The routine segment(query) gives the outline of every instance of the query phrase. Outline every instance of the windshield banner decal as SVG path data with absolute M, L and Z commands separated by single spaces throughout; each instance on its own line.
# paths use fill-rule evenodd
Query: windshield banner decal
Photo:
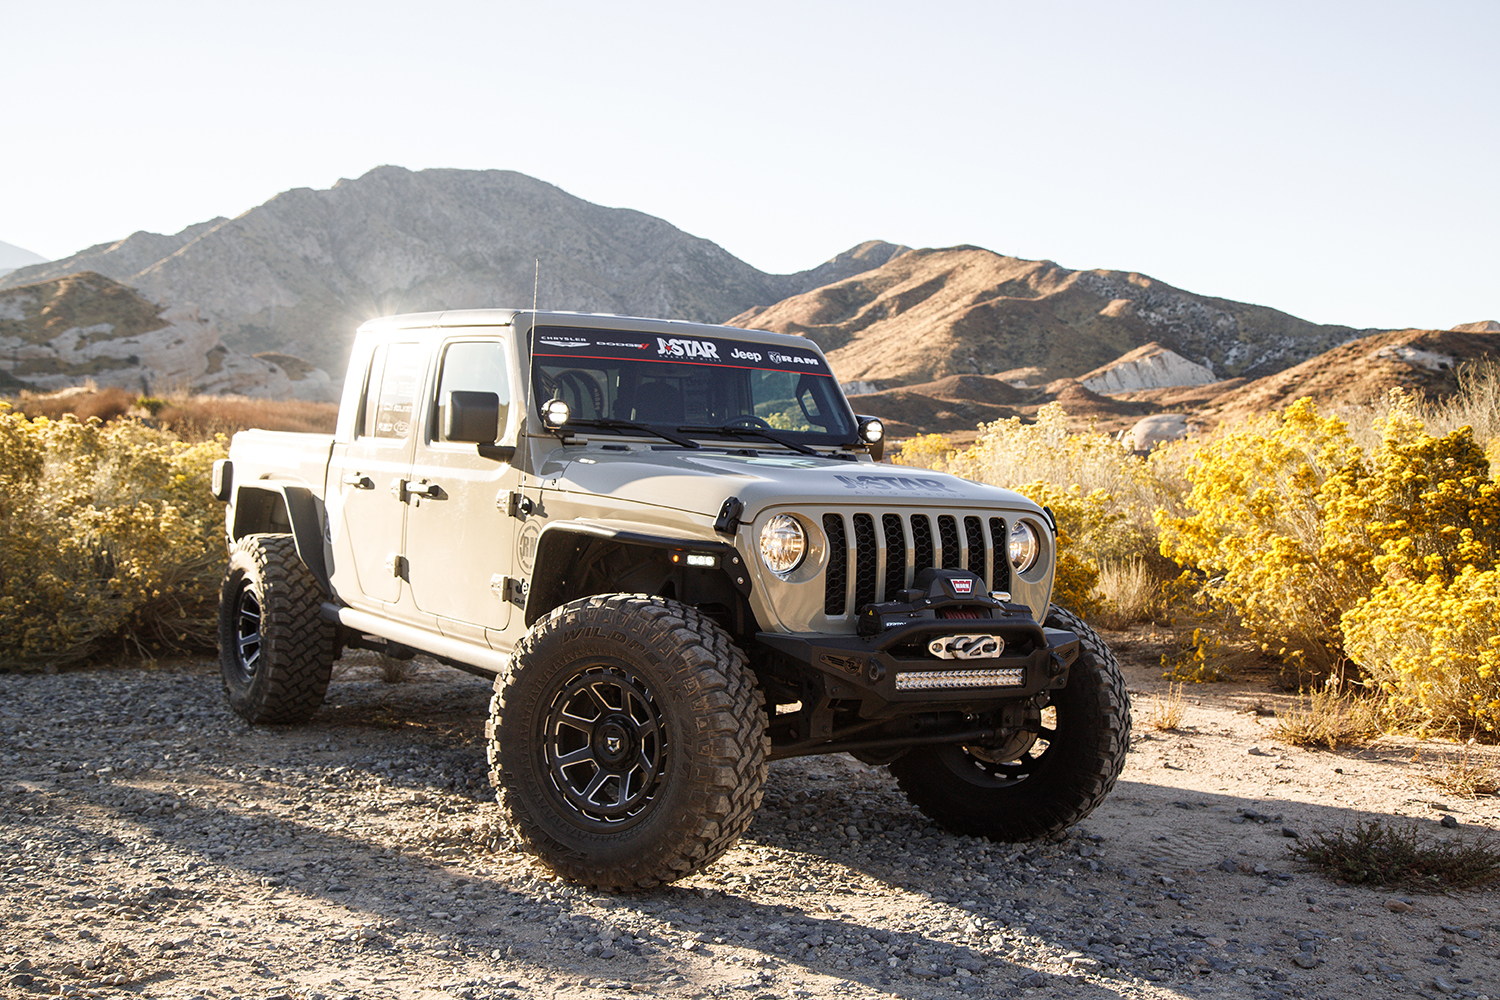
M 650 334 L 637 335 L 625 331 L 551 327 L 538 327 L 535 333 L 535 355 L 539 358 L 597 359 L 699 364 L 708 366 L 806 372 L 829 376 L 833 375 L 822 357 L 814 351 L 724 338 L 672 337 Z

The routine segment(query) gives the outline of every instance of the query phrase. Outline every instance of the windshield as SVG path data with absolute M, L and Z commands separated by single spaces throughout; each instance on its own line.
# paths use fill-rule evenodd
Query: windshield
M 698 437 L 713 437 L 709 430 L 733 427 L 767 430 L 800 444 L 848 444 L 856 437 L 846 402 L 825 361 L 813 350 L 791 349 L 725 338 L 672 338 L 651 334 L 564 327 L 538 327 L 534 337 L 534 398 L 538 407 L 553 397 L 567 402 L 573 423 L 625 421 L 673 429 L 690 428 Z

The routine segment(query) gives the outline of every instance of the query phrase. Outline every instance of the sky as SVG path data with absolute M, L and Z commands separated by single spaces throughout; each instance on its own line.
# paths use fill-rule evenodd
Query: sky
M 235 216 L 292 187 L 325 188 L 381 165 L 519 170 L 596 203 L 654 214 L 768 272 L 800 271 L 870 238 L 927 248 L 965 244 L 1070 267 L 1137 271 L 1196 293 L 1271 306 L 1309 320 L 1364 328 L 1441 327 L 1500 316 L 1500 79 L 1494 59 L 1500 19 L 1497 0 L 1231 2 L 885 2 L 530 2 L 193 2 L 76 0 L 68 5 L 8 4 L 0 60 L 0 239 L 53 259 L 142 230 L 169 233 L 216 216 Z

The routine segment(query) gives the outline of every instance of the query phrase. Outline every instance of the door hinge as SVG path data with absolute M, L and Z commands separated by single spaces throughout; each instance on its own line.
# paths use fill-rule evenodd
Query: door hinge
M 507 495 L 506 505 L 509 516 L 522 520 L 529 518 L 535 509 L 535 502 L 526 496 L 520 491 L 510 491 Z
M 528 581 L 496 574 L 491 578 L 490 587 L 501 598 L 520 607 L 524 608 L 529 588 Z
M 408 563 L 405 557 L 397 553 L 392 552 L 388 554 L 385 560 L 385 566 L 392 576 L 399 579 L 405 579 L 407 576 L 407 571 Z

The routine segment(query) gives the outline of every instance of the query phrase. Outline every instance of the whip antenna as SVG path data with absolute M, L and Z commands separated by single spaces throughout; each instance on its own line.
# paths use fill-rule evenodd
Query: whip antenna
M 535 268 L 534 272 L 533 309 L 532 323 L 528 333 L 528 364 L 526 392 L 530 395 L 534 395 L 536 390 L 535 373 L 535 347 L 539 282 L 539 258 L 534 258 Z M 531 415 L 527 414 L 527 425 L 529 429 Z M 541 408 L 536 408 L 539 413 Z
M 528 333 L 528 392 L 534 392 L 534 354 L 537 319 L 537 312 L 539 281 L 539 258 L 534 258 L 535 263 L 533 297 L 533 311 L 532 324 Z

